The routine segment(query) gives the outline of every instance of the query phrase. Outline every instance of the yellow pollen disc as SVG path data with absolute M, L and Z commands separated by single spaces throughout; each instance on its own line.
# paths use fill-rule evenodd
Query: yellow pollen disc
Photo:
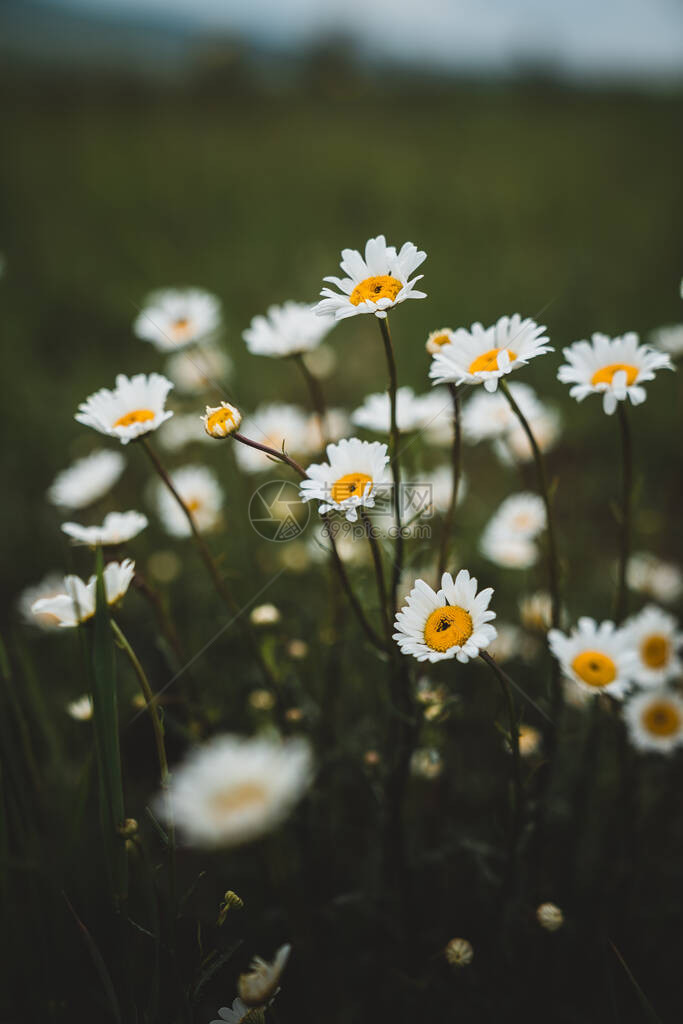
M 367 484 L 372 484 L 372 477 L 364 473 L 356 472 L 344 475 L 333 484 L 331 492 L 332 500 L 336 502 L 341 502 L 351 497 L 362 496 L 365 490 Z
M 238 785 L 228 787 L 215 793 L 210 799 L 210 808 L 216 818 L 220 818 L 231 813 L 242 811 L 254 804 L 262 804 L 267 795 L 265 789 L 260 783 L 252 782 L 245 782 Z
M 654 669 L 661 668 L 668 663 L 670 656 L 670 644 L 669 640 L 666 636 L 659 634 L 651 634 L 642 642 L 640 651 L 643 662 L 649 667 Z
M 657 701 L 646 708 L 642 714 L 641 721 L 644 728 L 653 735 L 660 736 L 671 736 L 680 730 L 682 723 L 678 709 L 672 704 L 666 701 Z
M 480 355 L 473 361 L 469 367 L 469 373 L 475 373 L 480 372 L 495 371 L 499 369 L 498 362 L 498 355 L 505 349 L 499 348 L 494 348 Z M 507 349 L 511 364 L 518 357 L 514 351 Z
M 424 641 L 432 649 L 443 654 L 454 646 L 462 646 L 473 633 L 472 617 L 463 607 L 446 605 L 433 611 L 429 616 L 424 628 Z
M 355 287 L 349 298 L 352 305 L 356 306 L 365 301 L 377 302 L 378 300 L 387 298 L 393 301 L 403 287 L 402 283 L 390 275 L 382 275 L 367 278 Z
M 583 682 L 592 687 L 601 688 L 611 683 L 616 677 L 616 666 L 613 660 L 602 652 L 589 650 L 580 653 L 572 660 L 572 667 Z
M 611 384 L 615 374 L 620 371 L 625 371 L 627 379 L 627 385 L 630 386 L 635 382 L 639 372 L 638 368 L 629 364 L 615 363 L 604 367 L 595 372 L 591 380 L 592 385 L 603 384 Z
M 448 334 L 440 334 L 430 339 L 431 344 L 441 347 L 451 342 L 451 338 Z
M 186 331 L 190 323 L 188 319 L 184 317 L 181 317 L 176 319 L 173 323 L 173 329 L 178 333 L 182 333 Z
M 138 409 L 125 414 L 118 419 L 113 425 L 115 427 L 127 427 L 137 423 L 145 422 L 154 419 L 155 414 L 152 410 L 146 409 Z
M 199 500 L 195 498 L 190 500 L 185 503 L 187 508 L 191 512 L 195 512 L 199 509 L 201 504 Z
M 211 434 L 218 427 L 224 427 L 228 429 L 232 428 L 235 424 L 235 420 L 233 412 L 229 409 L 221 408 L 209 416 L 206 423 L 206 431 Z

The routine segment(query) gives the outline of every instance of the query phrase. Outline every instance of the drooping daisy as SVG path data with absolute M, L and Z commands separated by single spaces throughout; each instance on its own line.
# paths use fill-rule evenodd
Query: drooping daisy
M 173 412 L 165 409 L 166 398 L 173 385 L 171 381 L 159 374 L 153 373 L 149 375 L 138 374 L 131 378 L 118 374 L 114 390 L 102 388 L 81 404 L 75 420 L 104 434 L 116 437 L 124 444 L 157 429 L 164 422 L 172 416 Z
M 624 705 L 623 713 L 629 736 L 632 742 L 638 749 L 663 753 L 670 753 L 677 747 L 683 745 L 683 701 L 678 694 L 665 688 L 633 695 Z
M 109 491 L 119 478 L 125 466 L 125 458 L 120 452 L 103 449 L 96 451 L 78 460 L 70 467 L 58 474 L 48 492 L 48 498 L 51 503 L 59 507 L 74 509 L 84 508 L 93 503 Z
M 105 546 L 122 544 L 138 535 L 148 524 L 148 518 L 143 514 L 132 510 L 124 513 L 111 512 L 106 515 L 101 526 L 86 527 L 76 523 L 70 522 L 63 523 L 61 529 L 72 539 L 74 543 L 92 546 L 100 545 Z
M 287 453 L 295 456 L 310 454 L 319 442 L 319 432 L 312 424 L 309 416 L 296 406 L 283 403 L 272 403 L 260 406 L 253 414 L 245 416 L 240 431 L 250 438 L 275 450 L 282 451 L 283 445 Z M 234 449 L 236 461 L 240 469 L 248 473 L 258 473 L 273 469 L 273 460 L 264 453 L 243 444 L 237 444 Z
M 281 824 L 309 787 L 312 776 L 312 756 L 309 744 L 301 738 L 282 741 L 264 738 L 250 739 L 232 735 L 222 735 L 197 748 L 172 775 L 169 790 L 158 798 L 158 810 L 164 818 L 171 816 L 189 843 L 206 846 L 234 846 L 258 838 Z
M 593 694 L 606 693 L 617 699 L 623 698 L 633 680 L 636 663 L 636 653 L 627 630 L 617 628 L 612 621 L 605 621 L 598 625 L 591 617 L 581 617 L 568 636 L 555 628 L 548 632 L 548 640 L 551 651 L 559 663 L 564 673 L 582 689 Z
M 146 298 L 144 306 L 134 323 L 133 330 L 140 339 L 150 342 L 160 351 L 172 351 L 200 341 L 214 334 L 221 326 L 221 304 L 217 297 L 201 289 L 190 288 L 180 290 L 166 289 L 153 292 Z
M 654 379 L 656 370 L 674 368 L 668 355 L 640 344 L 637 333 L 629 332 L 620 337 L 611 338 L 601 333 L 593 333 L 591 342 L 581 340 L 562 350 L 567 362 L 558 369 L 557 377 L 561 382 L 572 384 L 569 394 L 579 402 L 592 393 L 603 394 L 603 411 L 609 415 L 614 414 L 618 402 L 629 399 L 633 405 L 639 405 L 646 400 L 646 391 L 643 384 Z
M 253 318 L 249 327 L 242 334 L 248 349 L 252 354 L 273 357 L 285 357 L 308 351 L 315 348 L 335 325 L 335 319 L 330 316 L 322 316 L 317 314 L 314 307 L 304 303 L 289 301 L 280 306 L 273 305 L 268 309 L 266 315 L 258 315 Z
M 390 429 L 390 399 L 387 391 L 366 396 L 361 406 L 351 413 L 351 422 L 355 425 L 377 433 L 388 433 Z M 402 432 L 410 432 L 421 428 L 425 421 L 425 410 L 424 399 L 416 395 L 411 387 L 404 386 L 397 389 L 396 398 L 396 415 L 398 428 Z
M 677 653 L 683 642 L 683 634 L 678 629 L 678 623 L 674 617 L 653 605 L 648 605 L 637 615 L 627 621 L 626 626 L 630 631 L 632 641 L 637 654 L 637 661 L 634 670 L 634 678 L 641 686 L 658 686 L 680 674 L 683 670 L 683 664 Z
M 488 607 L 494 589 L 488 587 L 477 594 L 477 581 L 463 568 L 454 580 L 449 572 L 443 574 L 440 589 L 436 592 L 423 580 L 417 579 L 404 607 L 396 614 L 395 625 L 397 632 L 392 635 L 403 653 L 414 656 L 417 660 L 434 662 L 454 658 L 463 663 L 475 657 L 492 642 L 496 635 L 496 629 L 488 623 L 496 616 Z
M 63 578 L 62 592 L 54 597 L 40 599 L 34 603 L 32 610 L 36 616 L 53 615 L 61 628 L 75 627 L 93 617 L 95 613 L 97 577 L 93 574 L 86 583 L 79 576 L 69 575 Z M 135 563 L 128 559 L 120 563 L 112 561 L 106 565 L 103 572 L 106 600 L 109 605 L 117 603 L 126 593 L 135 573 Z
M 325 286 L 321 292 L 322 298 L 315 308 L 319 315 L 333 315 L 338 320 L 363 313 L 372 313 L 381 319 L 386 317 L 386 310 L 408 299 L 426 298 L 425 293 L 415 290 L 413 286 L 424 276 L 410 277 L 426 258 L 426 253 L 418 250 L 413 243 L 405 242 L 398 254 L 394 246 L 387 246 L 384 235 L 367 240 L 364 259 L 357 250 L 346 249 L 342 251 L 341 269 L 346 276 L 342 278 L 331 276 L 323 279 L 337 286 L 339 292 Z
M 288 960 L 292 947 L 287 943 L 278 949 L 272 962 L 267 962 L 257 955 L 253 958 L 249 971 L 239 976 L 238 983 L 238 990 L 240 998 L 248 1006 L 263 1006 L 275 995 L 279 987 L 280 978 Z
M 461 417 L 463 437 L 471 443 L 501 438 L 517 425 L 518 421 L 505 395 L 498 391 L 492 393 L 476 390 L 463 406 Z M 527 420 L 537 417 L 543 411 L 543 405 L 538 399 L 533 388 L 523 382 L 513 382 L 509 385 L 512 396 Z
M 523 319 L 517 314 L 500 317 L 494 326 L 486 328 L 480 323 L 474 323 L 469 330 L 458 328 L 451 343 L 443 346 L 434 354 L 429 374 L 434 383 L 475 384 L 483 383 L 487 391 L 493 392 L 497 389 L 499 378 L 528 363 L 530 359 L 553 350 L 547 343 L 546 328 L 538 325 L 531 319 Z
M 179 392 L 190 395 L 200 395 L 211 389 L 216 390 L 232 373 L 232 362 L 226 353 L 215 344 L 204 344 L 189 351 L 184 350 L 173 355 L 166 361 L 165 372 L 174 383 Z
M 24 588 L 17 601 L 17 607 L 24 621 L 28 624 L 49 631 L 57 629 L 60 623 L 59 617 L 49 612 L 37 613 L 33 609 L 40 599 L 52 599 L 64 593 L 64 576 L 57 573 L 50 573 L 41 582 Z
M 306 470 L 307 478 L 300 484 L 300 495 L 303 501 L 320 500 L 319 510 L 321 514 L 334 510 L 343 512 L 350 523 L 358 519 L 358 508 L 374 508 L 378 487 L 387 483 L 387 465 L 389 461 L 387 445 L 377 442 L 366 442 L 354 437 L 329 444 L 326 449 L 328 463 L 310 464 Z
M 234 406 L 224 401 L 217 407 L 206 406 L 205 415 L 201 417 L 206 434 L 213 438 L 223 438 L 235 432 L 240 426 L 242 419 L 241 412 Z
M 649 553 L 639 552 L 631 556 L 627 568 L 627 583 L 631 589 L 645 593 L 659 601 L 666 603 L 671 603 L 677 600 L 683 592 L 683 573 L 678 566 L 664 561 Z
M 429 333 L 425 346 L 428 353 L 432 355 L 439 351 L 443 346 L 452 343 L 455 331 L 451 328 L 444 327 L 433 331 Z
M 675 324 L 661 327 L 652 331 L 650 335 L 650 340 L 653 346 L 668 353 L 674 358 L 683 355 L 683 324 Z
M 493 448 L 501 462 L 506 465 L 510 465 L 516 462 L 530 462 L 534 457 L 533 451 L 526 433 L 519 422 L 515 422 L 505 434 L 493 441 Z M 541 452 L 549 451 L 559 439 L 561 421 L 559 413 L 555 408 L 543 408 L 537 415 L 527 418 L 531 430 L 538 447 Z
M 211 470 L 201 465 L 190 465 L 179 469 L 170 474 L 171 482 L 193 517 L 197 529 L 201 532 L 213 530 L 218 524 L 223 501 L 223 495 L 215 476 Z M 156 503 L 159 516 L 166 531 L 172 536 L 180 538 L 190 536 L 191 530 L 186 517 L 175 499 L 163 482 L 155 482 Z
M 67 704 L 66 709 L 68 714 L 74 719 L 78 721 L 89 721 L 93 716 L 93 703 L 92 698 L 88 693 Z

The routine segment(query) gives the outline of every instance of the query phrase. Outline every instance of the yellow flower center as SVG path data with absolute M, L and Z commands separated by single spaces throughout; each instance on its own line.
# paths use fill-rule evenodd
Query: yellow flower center
M 387 298 L 393 301 L 403 286 L 401 282 L 390 275 L 381 275 L 367 278 L 356 286 L 349 297 L 352 305 L 356 306 L 365 301 L 377 302 L 378 300 Z
M 174 333 L 181 335 L 186 333 L 190 326 L 190 322 L 188 318 L 184 317 L 178 317 L 173 323 L 173 329 Z
M 333 502 L 341 502 L 351 497 L 362 496 L 368 483 L 372 485 L 372 477 L 366 474 L 359 472 L 352 472 L 341 477 L 333 484 L 331 493 Z
M 115 427 L 127 427 L 137 423 L 142 423 L 154 419 L 155 415 L 154 411 L 144 408 L 131 411 L 118 418 L 113 425 Z
M 629 364 L 615 363 L 606 366 L 596 371 L 591 379 L 592 385 L 603 384 L 611 384 L 614 376 L 617 372 L 622 371 L 626 372 L 628 386 L 632 385 L 635 381 L 639 372 L 638 368 Z
M 601 688 L 611 683 L 616 677 L 616 665 L 612 659 L 600 651 L 587 650 L 580 653 L 572 660 L 572 668 L 584 683 L 592 687 Z
M 670 641 L 665 635 L 657 634 L 652 634 L 643 640 L 640 651 L 643 662 L 649 667 L 655 669 L 660 668 L 668 663 L 670 656 Z
M 210 809 L 216 819 L 220 819 L 226 815 L 244 810 L 251 805 L 262 804 L 267 796 L 264 786 L 257 782 L 245 782 L 238 785 L 230 786 L 216 792 L 210 799 Z
M 678 732 L 682 725 L 680 713 L 676 707 L 667 701 L 661 700 L 650 704 L 643 712 L 641 718 L 642 725 L 647 731 L 656 736 L 671 736 Z
M 424 628 L 424 641 L 432 649 L 443 654 L 454 646 L 462 646 L 473 633 L 472 617 L 463 607 L 446 605 L 433 611 L 428 618 Z
M 207 433 L 212 434 L 218 428 L 225 428 L 227 432 L 236 425 L 234 413 L 231 409 L 220 408 L 209 416 L 206 423 L 206 429 Z
M 198 511 L 201 505 L 200 501 L 196 498 L 194 498 L 189 500 L 185 503 L 187 508 L 190 512 L 194 512 Z
M 430 338 L 430 343 L 439 347 L 441 347 L 450 343 L 451 343 L 451 338 L 447 333 L 442 333 Z
M 469 372 L 473 374 L 480 372 L 495 371 L 499 369 L 498 362 L 498 357 L 500 352 L 505 350 L 501 348 L 494 348 L 478 356 L 469 366 Z M 507 349 L 511 364 L 518 357 L 514 351 Z

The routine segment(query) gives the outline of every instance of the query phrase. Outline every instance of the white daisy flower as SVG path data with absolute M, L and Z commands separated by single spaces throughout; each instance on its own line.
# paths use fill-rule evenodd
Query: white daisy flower
M 240 430 L 247 437 L 278 451 L 282 451 L 283 445 L 288 454 L 295 456 L 308 454 L 314 450 L 319 440 L 319 432 L 309 416 L 296 406 L 283 403 L 273 403 L 261 406 L 252 414 L 245 417 Z M 238 444 L 234 446 L 235 457 L 239 468 L 248 473 L 258 473 L 273 470 L 273 460 L 263 452 L 243 444 Z
M 675 325 L 666 325 L 654 330 L 650 334 L 650 341 L 653 346 L 668 353 L 675 358 L 679 356 L 683 355 L 683 324 L 677 324 Z
M 280 306 L 274 305 L 269 307 L 265 316 L 259 315 L 253 318 L 250 325 L 242 334 L 248 349 L 252 354 L 273 357 L 287 357 L 314 349 L 335 325 L 335 319 L 331 316 L 321 316 L 317 314 L 314 307 L 304 303 L 289 301 Z
M 390 398 L 386 391 L 366 396 L 361 406 L 351 413 L 351 422 L 356 426 L 378 433 L 388 433 L 390 429 Z M 431 406 L 425 406 L 424 397 L 416 396 L 411 387 L 404 386 L 397 388 L 396 399 L 396 415 L 398 428 L 402 432 L 409 432 L 420 429 L 425 423 L 427 413 Z
M 471 443 L 501 438 L 517 426 L 519 422 L 505 395 L 499 391 L 492 393 L 483 390 L 477 390 L 464 405 L 461 416 L 461 421 L 464 438 Z M 509 385 L 512 396 L 527 420 L 538 417 L 542 412 L 544 407 L 537 397 L 533 388 L 523 382 L 513 382 Z
M 634 695 L 625 704 L 623 710 L 624 720 L 631 740 L 634 746 L 639 749 L 667 754 L 683 744 L 683 701 L 679 695 L 673 691 L 662 688 L 655 691 L 650 691 Z
M 477 581 L 463 568 L 453 580 L 450 573 L 443 573 L 440 591 L 436 592 L 424 581 L 418 578 L 403 608 L 397 613 L 394 624 L 397 631 L 393 635 L 403 654 L 413 655 L 417 660 L 434 662 L 455 657 L 460 662 L 465 663 L 476 656 L 496 638 L 496 629 L 488 624 L 496 615 L 487 608 L 494 590 L 488 587 L 477 594 Z
M 236 407 L 224 401 L 217 407 L 206 406 L 205 415 L 201 417 L 206 435 L 218 439 L 223 438 L 235 432 L 240 426 L 242 419 L 242 414 Z
M 240 998 L 248 1006 L 263 1006 L 275 995 L 279 987 L 280 978 L 288 960 L 292 947 L 287 943 L 278 949 L 272 962 L 268 962 L 257 956 L 253 958 L 249 971 L 239 976 L 238 983 L 238 990 Z
M 170 474 L 171 482 L 193 517 L 197 529 L 201 532 L 213 530 L 218 524 L 223 501 L 223 494 L 212 471 L 201 465 L 189 465 L 174 471 Z M 185 515 L 175 499 L 163 482 L 159 481 L 154 484 L 158 514 L 166 532 L 175 537 L 181 538 L 190 536 L 192 531 Z
M 95 613 L 97 577 L 93 574 L 86 583 L 79 576 L 69 575 L 62 580 L 62 592 L 54 597 L 38 599 L 31 608 L 36 616 L 51 615 L 57 619 L 59 627 L 64 628 L 74 627 L 93 617 Z M 109 605 L 115 604 L 126 594 L 135 572 L 135 563 L 128 559 L 120 563 L 112 561 L 106 565 L 103 572 L 106 600 Z
M 101 526 L 86 527 L 73 522 L 63 522 L 61 529 L 77 544 L 88 545 L 94 547 L 98 545 L 106 546 L 122 544 L 138 535 L 148 524 L 148 518 L 143 514 L 133 510 L 124 513 L 112 512 L 106 515 Z
M 480 541 L 480 550 L 490 560 L 504 567 L 513 568 L 528 568 L 536 562 L 539 552 L 533 541 L 546 526 L 545 506 L 539 496 L 529 492 L 521 492 L 505 499 L 486 527 Z
M 48 492 L 48 500 L 56 506 L 72 509 L 81 509 L 95 502 L 110 490 L 120 477 L 125 465 L 125 458 L 119 451 L 97 450 L 78 460 L 70 467 L 58 474 Z
M 200 395 L 222 383 L 232 374 L 233 365 L 229 357 L 218 345 L 204 344 L 189 351 L 180 351 L 169 358 L 165 365 L 165 372 L 174 383 L 179 392 L 190 395 Z
M 67 704 L 66 709 L 68 714 L 74 719 L 80 721 L 85 721 L 90 720 L 93 716 L 93 703 L 90 695 L 86 694 Z
M 410 298 L 418 299 L 426 297 L 425 293 L 415 290 L 413 286 L 424 276 L 410 277 L 426 258 L 426 253 L 419 251 L 413 243 L 405 242 L 398 254 L 394 246 L 387 246 L 384 235 L 368 240 L 365 249 L 365 258 L 356 250 L 346 249 L 342 251 L 341 269 L 346 276 L 340 279 L 334 276 L 323 278 L 338 288 L 339 292 L 326 287 L 321 290 L 322 298 L 315 308 L 319 315 L 333 315 L 338 320 L 363 313 L 373 313 L 380 318 L 386 318 L 386 310 Z
M 518 421 L 510 427 L 504 436 L 493 441 L 493 448 L 501 462 L 506 465 L 511 465 L 517 462 L 529 462 L 535 457 L 526 433 Z M 559 438 L 561 422 L 559 412 L 552 408 L 544 408 L 537 415 L 527 418 L 532 433 L 540 451 L 544 453 L 552 448 Z
M 429 375 L 435 383 L 474 384 L 483 383 L 487 391 L 493 392 L 497 389 L 499 378 L 528 363 L 530 359 L 553 350 L 545 333 L 546 328 L 538 325 L 531 319 L 522 319 L 519 314 L 501 317 L 493 326 L 486 328 L 480 323 L 474 323 L 469 331 L 463 328 L 456 329 L 451 343 L 440 347 L 433 357 Z
M 594 694 L 603 692 L 618 699 L 622 699 L 633 681 L 636 664 L 636 653 L 627 630 L 616 628 L 612 621 L 604 621 L 599 625 L 590 617 L 582 617 L 568 636 L 557 629 L 551 629 L 548 634 L 550 650 L 559 663 L 565 675 L 585 691 Z
M 648 553 L 638 552 L 630 557 L 627 568 L 627 581 L 630 588 L 647 594 L 659 601 L 666 603 L 671 603 L 677 600 L 683 592 L 683 573 L 678 566 L 664 561 Z
M 303 501 L 320 500 L 319 510 L 321 514 L 334 510 L 343 512 L 350 523 L 358 520 L 358 507 L 373 508 L 378 487 L 387 483 L 387 465 L 389 461 L 387 446 L 379 442 L 366 442 L 353 437 L 328 445 L 326 449 L 328 463 L 309 465 L 306 470 L 307 478 L 300 484 L 300 496 Z
M 64 593 L 64 578 L 62 574 L 50 573 L 40 582 L 24 588 L 17 601 L 17 607 L 25 623 L 50 631 L 57 629 L 60 624 L 59 617 L 49 612 L 37 613 L 33 610 L 38 601 L 42 599 L 52 599 Z
M 611 338 L 601 333 L 593 333 L 591 342 L 581 340 L 562 350 L 567 362 L 558 369 L 557 377 L 561 382 L 572 384 L 569 394 L 580 403 L 591 393 L 603 394 L 603 411 L 609 415 L 614 414 L 618 402 L 628 398 L 633 405 L 639 405 L 646 400 L 646 391 L 642 384 L 654 379 L 656 370 L 674 368 L 668 355 L 646 346 L 640 346 L 637 333 L 629 332 L 620 337 Z
M 625 625 L 629 629 L 633 645 L 637 653 L 637 661 L 633 673 L 635 681 L 644 686 L 658 686 L 683 672 L 683 664 L 678 655 L 678 651 L 683 641 L 683 634 L 678 629 L 678 623 L 674 617 L 653 605 L 648 605 L 637 615 L 629 619 Z
M 158 797 L 158 811 L 164 818 L 171 817 L 190 843 L 206 846 L 234 846 L 258 838 L 281 824 L 310 785 L 312 774 L 312 756 L 310 745 L 302 739 L 279 741 L 263 738 L 250 739 L 232 735 L 223 735 L 214 738 L 191 753 L 180 767 L 173 771 L 169 790 Z
M 454 332 L 452 328 L 445 327 L 433 331 L 429 333 L 425 346 L 428 353 L 432 355 L 439 351 L 443 346 L 452 343 L 454 336 Z
M 172 416 L 173 412 L 165 409 L 166 398 L 173 385 L 171 381 L 159 374 L 153 373 L 149 375 L 138 374 L 131 378 L 121 374 L 117 375 L 115 390 L 102 388 L 81 404 L 75 420 L 104 434 L 116 437 L 124 444 L 157 429 L 160 425 Z
M 140 339 L 150 342 L 161 352 L 172 351 L 200 341 L 214 334 L 221 327 L 221 304 L 217 297 L 201 289 L 190 288 L 181 290 L 167 289 L 154 292 L 147 297 L 144 307 L 134 322 L 133 331 Z
M 196 412 L 190 413 L 176 413 L 159 435 L 159 442 L 164 449 L 170 452 L 177 452 L 193 442 L 210 443 L 211 437 L 202 428 Z
M 253 1009 L 248 1007 L 241 999 L 237 998 L 233 1001 L 232 1008 L 225 1007 L 219 1008 L 218 1012 L 219 1018 L 210 1022 L 210 1024 L 263 1024 L 258 1021 Z

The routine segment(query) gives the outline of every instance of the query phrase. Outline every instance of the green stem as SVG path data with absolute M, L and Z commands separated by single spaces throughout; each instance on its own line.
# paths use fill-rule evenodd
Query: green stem
M 622 463 L 622 485 L 620 527 L 620 539 L 618 577 L 615 605 L 615 620 L 618 625 L 625 617 L 627 610 L 628 595 L 626 579 L 630 546 L 632 489 L 633 462 L 631 432 L 624 401 L 619 401 L 618 406 L 618 417 L 621 441 Z
M 479 656 L 493 671 L 499 683 L 505 701 L 509 723 L 510 742 L 512 755 L 513 806 L 511 832 L 511 849 L 513 857 L 515 852 L 519 835 L 523 803 L 523 795 L 521 777 L 521 763 L 519 747 L 519 733 L 512 692 L 506 675 L 498 666 L 493 658 L 485 651 L 480 651 Z
M 391 622 L 388 614 L 387 595 L 380 549 L 372 522 L 365 511 L 361 509 L 361 518 L 371 551 L 376 578 L 378 598 L 386 641 L 389 647 L 391 640 Z
M 440 580 L 447 567 L 450 542 L 461 474 L 461 436 L 459 395 L 457 387 L 451 384 L 449 388 L 451 393 L 453 405 L 453 439 L 451 464 L 452 468 L 452 487 L 449 505 L 444 520 L 441 541 L 438 572 L 440 585 Z
M 393 502 L 396 533 L 395 544 L 395 553 L 392 577 L 391 595 L 393 614 L 397 612 L 397 600 L 398 588 L 403 566 L 403 531 L 401 519 L 401 476 L 399 454 L 400 433 L 397 422 L 397 373 L 393 347 L 387 317 L 378 320 L 384 345 L 389 377 L 388 390 L 390 405 L 390 451 L 393 482 Z

